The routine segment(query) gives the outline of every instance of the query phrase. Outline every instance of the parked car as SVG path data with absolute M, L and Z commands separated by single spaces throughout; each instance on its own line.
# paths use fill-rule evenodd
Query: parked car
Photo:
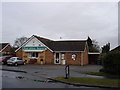
M 26 64 L 26 61 L 21 59 L 18 57 L 12 57 L 8 60 L 7 61 L 7 65 L 13 65 L 17 66 L 21 64 L 24 65 Z
M 4 56 L 0 57 L 0 63 L 3 64 L 7 64 L 7 60 L 11 58 L 11 56 Z

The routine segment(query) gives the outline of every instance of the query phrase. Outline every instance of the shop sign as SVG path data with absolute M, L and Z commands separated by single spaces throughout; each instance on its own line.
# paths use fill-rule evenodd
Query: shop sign
M 76 60 L 76 54 L 72 54 L 72 60 Z
M 21 49 L 26 50 L 45 50 L 46 48 L 47 47 L 40 46 L 38 47 L 24 47 Z

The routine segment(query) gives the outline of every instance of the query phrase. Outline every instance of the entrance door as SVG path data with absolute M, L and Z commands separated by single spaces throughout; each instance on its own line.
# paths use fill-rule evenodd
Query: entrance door
M 60 54 L 59 53 L 55 53 L 55 59 L 54 63 L 56 64 L 60 64 Z

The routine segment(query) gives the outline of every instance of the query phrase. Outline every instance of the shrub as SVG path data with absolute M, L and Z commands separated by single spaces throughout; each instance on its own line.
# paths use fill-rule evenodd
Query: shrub
M 109 73 L 120 74 L 120 52 L 108 52 L 110 53 L 106 53 L 103 58 L 103 71 Z

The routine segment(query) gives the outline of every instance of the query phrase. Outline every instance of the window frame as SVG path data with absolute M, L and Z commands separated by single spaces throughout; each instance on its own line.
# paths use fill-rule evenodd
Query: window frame
M 38 52 L 30 52 L 29 54 L 29 58 L 38 58 Z

